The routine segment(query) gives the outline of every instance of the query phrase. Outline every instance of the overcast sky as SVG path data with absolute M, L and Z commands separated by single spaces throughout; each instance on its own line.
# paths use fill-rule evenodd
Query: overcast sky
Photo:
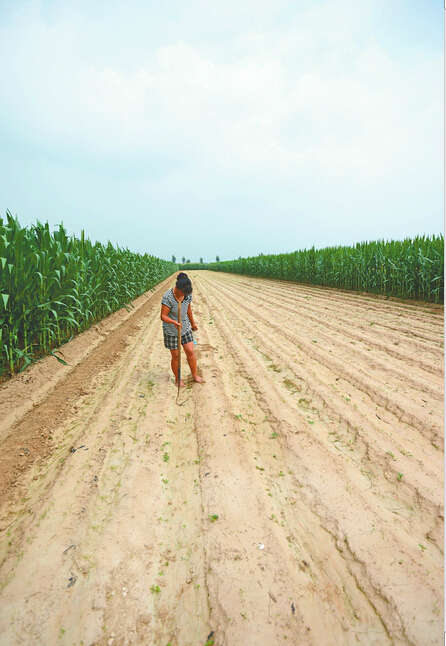
M 48 220 L 51 226 L 62 221 L 70 233 L 78 234 L 83 227 L 90 238 L 167 258 L 222 259 L 386 238 L 443 231 L 443 3 L 439 0 L 218 0 L 122 1 L 0 0 L 0 216 L 8 209 L 24 224 Z

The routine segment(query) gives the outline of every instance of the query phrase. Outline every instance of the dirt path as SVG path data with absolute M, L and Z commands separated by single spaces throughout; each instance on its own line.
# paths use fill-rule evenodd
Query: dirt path
M 443 308 L 262 279 L 199 271 L 192 273 L 200 371 L 206 384 L 188 384 L 177 407 L 168 351 L 163 346 L 159 315 L 161 294 L 175 282 L 172 277 L 136 301 L 136 310 L 117 313 L 62 348 L 70 367 L 47 358 L 0 388 L 0 484 L 3 502 L 0 512 L 0 645 L 59 645 L 230 646 L 439 645 L 443 632 Z

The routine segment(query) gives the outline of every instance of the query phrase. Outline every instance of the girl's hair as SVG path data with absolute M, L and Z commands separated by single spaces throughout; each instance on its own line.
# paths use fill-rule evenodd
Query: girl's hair
M 186 273 L 180 272 L 177 277 L 176 284 L 176 288 L 182 292 L 186 297 L 192 293 L 192 284 Z

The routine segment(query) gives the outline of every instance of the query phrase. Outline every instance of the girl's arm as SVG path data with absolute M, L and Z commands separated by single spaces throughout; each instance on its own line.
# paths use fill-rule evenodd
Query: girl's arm
M 169 315 L 170 310 L 169 306 L 162 304 L 161 307 L 161 312 L 160 319 L 167 323 L 171 323 L 177 326 L 181 326 L 181 322 L 179 322 L 170 318 Z
M 192 328 L 193 329 L 197 327 L 194 321 L 193 313 L 192 312 L 191 305 L 189 304 L 187 312 Z

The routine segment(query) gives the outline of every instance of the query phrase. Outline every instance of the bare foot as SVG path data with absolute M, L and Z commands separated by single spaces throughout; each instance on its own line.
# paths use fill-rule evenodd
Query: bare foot
M 200 376 L 196 375 L 197 376 L 193 376 L 193 380 L 196 382 L 201 383 L 205 382 L 204 381 Z
M 180 383 L 180 387 L 184 387 L 185 385 L 184 381 L 181 378 Z M 177 386 L 178 386 L 178 382 L 176 379 L 175 384 Z

